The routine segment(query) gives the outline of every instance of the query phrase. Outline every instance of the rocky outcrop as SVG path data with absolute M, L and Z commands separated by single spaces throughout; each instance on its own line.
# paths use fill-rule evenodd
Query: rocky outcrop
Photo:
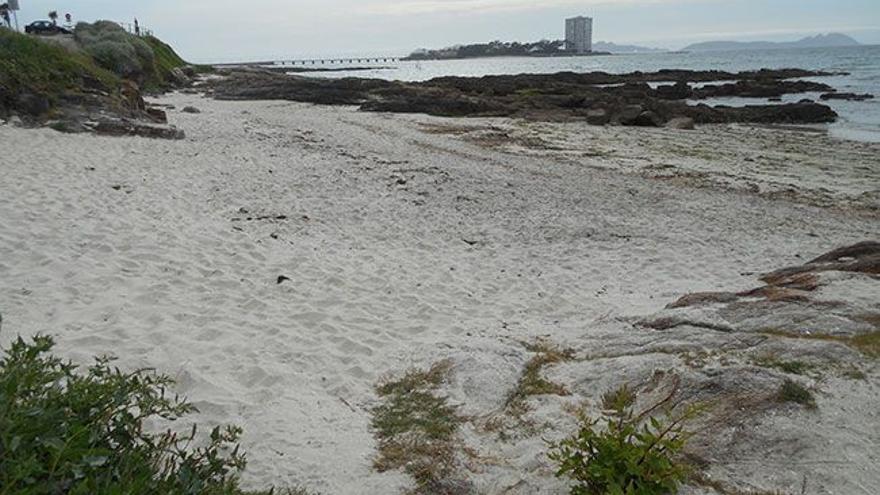
M 764 332 L 847 338 L 880 332 L 880 307 L 872 294 L 880 294 L 880 242 L 871 241 L 852 245 L 829 252 L 802 265 L 785 268 L 763 275 L 760 279 L 765 285 L 741 292 L 711 292 L 687 294 L 670 304 L 662 311 L 642 321 L 642 325 L 659 331 L 684 326 L 700 327 L 725 332 Z
M 841 93 L 832 92 L 820 95 L 820 99 L 824 101 L 831 100 L 863 101 L 875 98 L 875 96 L 871 94 Z
M 834 91 L 833 87 L 823 83 L 799 80 L 795 81 L 772 79 L 765 79 L 751 80 L 747 79 L 731 83 L 716 85 L 707 85 L 694 89 L 689 97 L 695 99 L 699 99 L 723 97 L 746 97 L 763 98 L 780 97 L 786 94 L 797 94 L 811 92 L 827 92 Z
M 819 76 L 828 74 L 795 69 L 754 71 L 735 74 L 721 71 L 660 71 L 652 73 L 610 74 L 599 72 L 583 74 L 574 73 L 503 75 L 476 78 L 458 77 L 442 77 L 423 82 L 409 83 L 370 79 L 350 78 L 334 80 L 292 76 L 253 69 L 230 72 L 226 77 L 209 83 L 206 88 L 215 98 L 234 100 L 265 100 L 278 99 L 321 104 L 356 105 L 366 111 L 431 114 L 441 116 L 516 116 L 539 120 L 581 120 L 593 125 L 615 125 L 660 127 L 679 117 L 689 118 L 695 123 L 718 123 L 739 122 L 804 124 L 834 121 L 837 116 L 829 106 L 811 102 L 741 107 L 690 105 L 686 100 L 719 96 L 770 96 L 809 91 L 834 91 L 830 86 L 806 81 L 788 81 L 794 77 Z M 736 80 L 737 82 L 693 88 L 689 83 Z M 648 82 L 670 81 L 653 89 Z
M 102 119 L 95 123 L 87 124 L 87 127 L 95 132 L 96 134 L 114 136 L 135 136 L 160 139 L 170 139 L 177 140 L 185 138 L 185 132 L 174 127 L 150 125 L 125 119 Z

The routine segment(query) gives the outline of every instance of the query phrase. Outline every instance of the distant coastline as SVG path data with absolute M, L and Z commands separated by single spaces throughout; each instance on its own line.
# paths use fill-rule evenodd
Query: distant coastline
M 861 43 L 846 35 L 838 33 L 831 33 L 803 38 L 795 41 L 785 42 L 755 41 L 748 42 L 734 41 L 712 41 L 693 44 L 681 49 L 685 51 L 716 51 L 749 50 L 783 49 L 792 48 L 820 48 L 843 47 L 861 46 Z
M 601 56 L 624 54 L 655 53 L 681 53 L 692 52 L 804 48 L 819 48 L 863 46 L 858 41 L 849 36 L 837 32 L 812 36 L 793 41 L 783 42 L 759 41 L 711 41 L 692 44 L 678 50 L 669 50 L 635 45 L 619 44 L 600 41 L 593 44 L 593 50 L 589 52 L 573 52 L 565 50 L 565 42 L 561 40 L 544 40 L 527 43 L 494 41 L 487 43 L 456 45 L 439 49 L 420 49 L 401 59 L 405 61 L 440 60 L 453 60 L 507 57 L 556 57 Z

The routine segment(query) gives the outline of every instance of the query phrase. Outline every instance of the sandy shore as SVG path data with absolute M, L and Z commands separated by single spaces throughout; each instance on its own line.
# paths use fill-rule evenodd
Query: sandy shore
M 576 424 L 564 406 L 596 396 L 626 378 L 641 379 L 657 371 L 684 368 L 679 355 L 650 349 L 658 342 L 703 350 L 732 337 L 692 332 L 667 335 L 635 328 L 632 319 L 651 314 L 688 292 L 753 288 L 756 274 L 799 263 L 840 246 L 878 238 L 880 219 L 880 145 L 838 141 L 814 133 L 731 126 L 685 131 L 587 127 L 573 124 L 532 124 L 504 119 L 449 119 L 356 112 L 352 109 L 281 102 L 218 102 L 191 95 L 171 95 L 158 101 L 176 106 L 168 118 L 188 134 L 184 141 L 98 137 L 0 126 L 0 306 L 3 345 L 16 335 L 46 332 L 57 336 L 62 353 L 80 363 L 105 352 L 118 356 L 123 368 L 154 367 L 175 376 L 206 422 L 242 424 L 250 463 L 245 479 L 254 486 L 296 484 L 326 493 L 399 493 L 412 483 L 403 473 L 373 471 L 376 443 L 369 426 L 379 378 L 450 358 L 455 365 L 447 395 L 468 414 L 477 417 L 498 409 L 531 354 L 520 343 L 541 337 L 574 349 L 584 359 L 546 371 L 572 391 L 571 397 L 534 397 L 532 415 L 555 426 L 539 434 L 502 442 L 473 423 L 463 426 L 463 439 L 478 453 L 467 473 L 479 493 L 565 493 L 565 484 L 553 478 L 544 441 L 568 434 Z M 768 434 L 742 434 L 736 458 L 719 457 L 714 473 L 740 486 L 810 493 L 868 493 L 879 484 L 880 422 L 876 365 L 862 382 L 831 376 L 822 381 L 818 412 L 791 410 L 760 416 L 750 426 Z M 880 290 L 875 282 L 862 295 L 880 314 Z M 202 114 L 181 114 L 184 105 L 196 105 Z

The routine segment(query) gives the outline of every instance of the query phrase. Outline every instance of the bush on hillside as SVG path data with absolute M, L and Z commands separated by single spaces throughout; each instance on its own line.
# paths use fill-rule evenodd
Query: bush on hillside
M 134 80 L 140 84 L 152 82 L 156 82 L 158 78 L 155 62 L 155 55 L 151 47 L 142 39 L 128 33 L 121 27 L 115 23 L 108 21 L 98 21 L 92 24 L 80 23 L 75 28 L 75 39 L 85 52 L 92 56 L 99 65 L 122 77 Z
M 91 58 L 85 54 L 71 52 L 54 43 L 50 43 L 6 29 L 0 29 L 0 117 L 10 110 L 16 110 L 18 97 L 25 93 L 44 95 L 52 101 L 65 92 L 77 92 L 86 87 L 110 92 L 118 86 L 119 82 L 115 75 L 97 66 Z
M 191 404 L 167 391 L 172 382 L 169 377 L 146 370 L 125 373 L 111 366 L 111 359 L 101 358 L 84 372 L 50 354 L 54 343 L 50 337 L 38 336 L 28 343 L 19 337 L 0 360 L 0 493 L 75 494 L 159 493 L 173 495 L 240 495 L 238 473 L 245 467 L 245 457 L 236 445 L 241 431 L 238 427 L 215 428 L 200 448 L 191 447 L 193 442 L 199 443 L 195 425 L 186 435 L 172 432 L 150 433 L 144 425 L 177 420 L 196 410 Z

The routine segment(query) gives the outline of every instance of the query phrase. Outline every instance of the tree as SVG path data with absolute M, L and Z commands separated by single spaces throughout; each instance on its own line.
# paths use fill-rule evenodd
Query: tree
M 51 21 L 52 21 L 53 25 L 57 25 L 58 14 L 57 11 L 53 11 L 48 12 L 48 16 Z

